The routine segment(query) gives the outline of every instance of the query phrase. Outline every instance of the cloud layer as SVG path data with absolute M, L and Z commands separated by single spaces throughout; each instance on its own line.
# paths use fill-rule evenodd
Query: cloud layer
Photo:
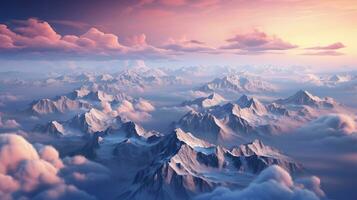
M 357 131 L 357 125 L 354 119 L 351 117 L 347 115 L 343 114 L 328 114 L 330 115 L 325 115 L 320 117 L 317 119 L 312 121 L 300 129 L 300 132 L 304 133 L 309 136 L 312 137 L 319 138 L 321 139 L 325 137 L 340 137 L 347 136 L 356 135 Z
M 217 189 L 212 192 L 198 196 L 195 200 L 228 200 L 245 199 L 274 200 L 280 199 L 289 200 L 318 200 L 324 198 L 325 196 L 324 192 L 320 189 L 320 181 L 317 177 L 313 177 L 301 179 L 293 180 L 291 176 L 285 170 L 278 166 L 272 166 L 261 172 L 261 174 L 247 187 L 242 190 L 238 190 L 234 191 L 222 187 Z
M 251 54 L 258 55 L 264 53 L 273 53 L 296 49 L 298 45 L 293 44 L 275 35 L 271 35 L 260 30 L 256 29 L 250 32 L 242 33 L 238 33 L 233 37 L 225 40 L 227 44 L 220 47 L 213 47 L 200 40 L 183 37 L 178 39 L 171 38 L 160 45 L 153 45 L 148 43 L 146 34 L 139 34 L 124 38 L 119 38 L 116 34 L 104 32 L 94 27 L 89 28 L 84 34 L 78 35 L 62 35 L 55 30 L 48 22 L 33 18 L 27 20 L 19 20 L 10 25 L 0 24 L 0 50 L 3 54 L 2 56 L 8 56 L 22 57 L 34 59 L 39 58 L 55 58 L 59 59 L 76 58 L 87 58 L 91 59 L 95 58 L 108 59 L 172 59 L 176 56 L 191 53 L 218 54 Z M 338 42 L 325 46 L 318 46 L 307 48 L 308 52 L 303 53 L 302 55 L 326 55 L 333 56 L 343 54 L 335 50 L 345 48 L 344 44 Z M 168 2 L 164 1 L 154 2 L 169 6 L 178 6 L 187 4 L 187 1 Z M 147 5 L 153 3 L 152 1 L 143 1 L 140 5 Z M 203 2 L 195 4 L 190 4 L 191 6 L 203 4 Z M 67 20 L 66 24 L 70 23 Z

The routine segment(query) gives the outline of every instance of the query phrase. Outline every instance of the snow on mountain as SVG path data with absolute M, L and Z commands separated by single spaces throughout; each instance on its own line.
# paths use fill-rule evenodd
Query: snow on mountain
M 186 101 L 181 104 L 183 106 L 192 106 L 194 105 L 199 107 L 204 108 L 215 106 L 220 104 L 225 101 L 226 101 L 223 97 L 216 93 L 212 93 L 212 94 L 206 97 L 202 97 L 195 99 L 191 101 Z
M 309 83 L 316 86 L 322 86 L 331 88 L 340 87 L 344 87 L 353 83 L 357 78 L 357 76 L 346 73 L 339 73 L 341 74 L 324 75 L 306 74 L 305 77 L 301 78 L 304 83 Z
M 54 136 L 60 137 L 64 135 L 65 133 L 65 129 L 63 125 L 59 122 L 55 121 L 50 121 L 50 122 L 44 125 L 39 125 L 35 126 L 34 131 L 34 132 L 45 133 Z
M 293 95 L 285 99 L 280 99 L 275 102 L 279 104 L 301 105 L 305 105 L 315 107 L 328 107 L 330 108 L 336 106 L 337 104 L 335 100 L 329 97 L 321 98 L 318 97 L 313 95 L 307 91 L 303 90 L 300 90 Z
M 76 115 L 72 118 L 66 121 L 60 122 L 52 121 L 44 125 L 37 125 L 33 131 L 36 132 L 59 136 L 75 136 L 80 135 L 84 136 L 91 135 L 98 132 L 104 132 L 110 128 L 116 128 L 121 126 L 121 124 L 125 122 L 118 116 L 113 116 L 109 114 L 94 108 L 91 108 L 89 111 Z
M 124 100 L 132 100 L 132 97 L 129 96 L 122 92 L 118 91 L 114 93 L 108 93 L 100 89 L 98 89 L 98 87 L 94 85 L 93 84 L 91 88 L 86 85 L 75 90 L 71 93 L 67 95 L 69 98 L 74 99 L 79 99 L 88 101 L 99 102 L 120 102 Z
M 30 114 L 41 115 L 55 113 L 64 113 L 69 111 L 73 111 L 83 109 L 88 109 L 92 106 L 88 103 L 77 100 L 72 100 L 65 96 L 61 96 L 53 100 L 49 99 L 43 99 L 36 101 L 32 103 L 30 108 L 29 109 Z
M 248 75 L 240 74 L 232 74 L 226 76 L 222 78 L 217 78 L 199 88 L 198 89 L 198 90 L 206 92 L 221 91 L 230 91 L 239 92 L 250 93 L 265 92 L 269 91 L 270 92 L 275 91 L 275 87 L 271 84 L 265 81 L 258 77 Z
M 86 133 L 90 133 L 103 132 L 109 128 L 109 127 L 117 125 L 122 123 L 120 118 L 116 117 L 113 117 L 97 109 L 93 108 L 86 112 L 81 114 L 77 114 L 77 115 L 67 122 L 68 123 L 70 127 L 78 129 Z
M 68 96 L 73 99 L 82 98 L 88 95 L 91 91 L 85 87 L 80 87 L 80 88 L 75 90 L 71 93 Z
M 134 99 L 132 103 L 126 100 L 118 104 L 114 110 L 106 101 L 106 107 L 101 110 L 97 108 L 90 108 L 87 112 L 76 114 L 72 119 L 62 122 L 55 122 L 58 126 L 54 126 L 54 122 L 50 122 L 45 125 L 40 125 L 36 126 L 35 131 L 38 132 L 42 132 L 55 135 L 57 134 L 69 136 L 72 135 L 82 135 L 91 134 L 99 132 L 104 132 L 110 129 L 115 129 L 121 127 L 122 124 L 130 120 L 140 121 L 139 118 L 142 117 L 147 117 L 148 113 L 155 109 L 149 102 L 143 99 L 139 98 L 140 99 Z M 138 127 L 135 123 L 131 124 L 129 123 L 128 125 L 124 125 L 123 127 L 131 125 L 135 125 L 134 127 L 138 133 L 137 134 L 141 135 L 140 127 Z M 62 128 L 59 132 L 58 128 L 60 124 Z
M 267 110 L 273 114 L 277 115 L 290 116 L 291 116 L 291 114 L 289 110 L 283 105 L 278 104 L 273 102 L 274 103 L 271 103 L 266 106 Z
M 201 112 L 191 111 L 184 116 L 176 123 L 176 127 L 179 127 L 186 131 L 191 132 L 197 137 L 208 140 L 213 143 L 223 143 L 232 140 L 237 140 L 244 141 L 243 138 L 257 134 L 261 128 L 267 124 L 266 118 L 270 115 L 265 105 L 255 98 L 249 98 L 245 95 L 243 95 L 234 103 L 229 103 L 211 107 L 206 110 Z
M 129 121 L 122 124 L 119 129 L 110 129 L 105 133 L 110 134 L 116 134 L 117 132 L 121 132 L 125 133 L 125 137 L 128 138 L 143 138 L 147 139 L 151 137 L 160 135 L 159 133 L 151 131 L 147 131 L 142 127 L 136 123 L 131 121 Z
M 234 137 L 230 131 L 226 128 L 224 124 L 213 115 L 209 113 L 201 113 L 194 111 L 190 111 L 178 121 L 175 125 L 175 126 L 180 128 L 188 132 L 190 132 L 194 133 L 196 137 L 204 139 L 210 142 L 216 142 L 218 143 L 232 139 Z
M 246 95 L 243 95 L 238 99 L 237 104 L 242 108 L 248 108 L 252 110 L 253 110 L 254 113 L 261 115 L 263 115 L 267 113 L 267 109 L 266 109 L 265 105 L 264 105 L 257 99 L 253 97 L 249 99 Z
M 248 138 L 254 138 L 254 136 L 264 135 L 279 134 L 291 131 L 306 122 L 313 120 L 321 114 L 324 114 L 332 111 L 337 113 L 340 109 L 340 105 L 331 98 L 320 98 L 309 93 L 301 90 L 294 95 L 285 99 L 280 99 L 266 105 L 262 103 L 256 98 L 250 98 L 243 94 L 237 101 L 210 107 L 204 110 L 198 111 L 190 111 L 174 124 L 175 126 L 193 134 L 197 137 L 211 142 L 217 144 L 228 144 L 233 141 L 239 142 L 243 142 Z
M 70 74 L 62 75 L 54 77 L 50 77 L 44 80 L 40 83 L 38 84 L 42 85 L 46 85 L 63 84 L 82 83 L 88 82 L 92 82 L 96 80 L 96 78 L 94 74 L 90 73 L 83 73 L 79 74 Z
M 251 143 L 239 146 L 232 149 L 227 149 L 223 147 L 210 144 L 194 137 L 194 136 L 179 129 L 177 129 L 171 134 L 163 137 L 156 143 L 151 146 L 149 151 L 152 151 L 155 156 L 149 167 L 144 168 L 136 174 L 131 190 L 123 194 L 120 198 L 125 199 L 138 199 L 145 197 L 148 199 L 188 199 L 193 196 L 200 193 L 210 191 L 220 185 L 240 187 L 247 184 L 253 176 L 269 166 L 275 164 L 279 165 L 292 173 L 296 173 L 301 172 L 302 168 L 300 164 L 270 147 L 257 140 Z
M 114 79 L 112 84 L 107 84 L 107 87 L 113 87 L 115 86 L 121 88 L 122 90 L 135 89 L 140 91 L 144 91 L 146 89 L 157 86 L 161 86 L 178 85 L 187 84 L 188 81 L 180 77 L 169 75 L 163 71 L 157 68 L 152 68 L 145 66 L 140 66 L 131 68 L 114 75 Z
M 112 81 L 114 79 L 112 75 L 108 74 L 101 74 L 103 75 L 99 75 L 97 78 L 98 81 L 109 82 L 107 81 Z
M 99 90 L 97 91 L 93 91 L 89 92 L 85 97 L 84 95 L 84 99 L 86 99 L 94 101 L 99 101 L 112 102 L 114 99 L 113 95 L 108 94 L 103 91 Z

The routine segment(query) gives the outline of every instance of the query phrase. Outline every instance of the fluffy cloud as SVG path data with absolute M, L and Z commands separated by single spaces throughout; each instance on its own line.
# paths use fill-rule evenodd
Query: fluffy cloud
M 224 200 L 247 199 L 274 200 L 279 199 L 290 200 L 316 200 L 324 198 L 326 196 L 320 188 L 320 182 L 318 178 L 314 176 L 313 181 L 305 179 L 303 180 L 293 180 L 291 176 L 285 170 L 278 166 L 271 166 L 260 173 L 256 179 L 247 187 L 241 190 L 232 191 L 226 188 L 218 188 L 212 192 L 207 194 L 199 195 L 195 200 Z
M 21 126 L 16 120 L 12 119 L 3 119 L 2 116 L 3 115 L 0 111 L 0 129 L 15 129 L 21 127 Z
M 298 131 L 300 132 L 311 137 L 317 138 L 332 137 L 338 137 L 355 135 L 357 132 L 357 126 L 355 120 L 351 117 L 347 115 L 343 114 L 331 114 L 323 116 L 322 116 L 315 120 L 314 120 L 303 127 Z
M 111 33 L 105 33 L 93 27 L 91 28 L 85 33 L 79 36 L 73 35 L 60 35 L 54 30 L 48 22 L 32 18 L 25 21 L 19 21 L 16 28 L 12 29 L 3 24 L 0 24 L 0 51 L 8 53 L 14 52 L 29 53 L 42 53 L 58 55 L 64 54 L 82 56 L 92 55 L 105 56 L 113 58 L 120 58 L 123 56 L 137 58 L 149 56 L 150 57 L 166 57 L 165 50 L 156 48 L 147 44 L 145 40 L 147 38 L 141 36 L 135 39 L 135 45 L 131 46 L 126 46 L 119 43 L 118 36 Z
M 146 121 L 150 119 L 151 117 L 151 115 L 147 112 L 150 112 L 154 110 L 155 109 L 149 102 L 145 100 L 139 99 L 139 100 L 132 103 L 129 101 L 125 100 L 118 106 L 116 110 L 118 115 L 121 115 L 119 116 L 124 117 L 132 121 L 138 122 L 142 121 Z
M 148 45 L 146 41 L 146 36 L 145 34 L 141 34 L 139 35 L 135 35 L 127 38 L 126 41 L 127 42 L 129 46 L 137 46 L 141 47 L 142 46 L 146 46 Z
M 122 57 L 135 59 L 146 58 L 170 58 L 174 53 L 191 52 L 211 52 L 215 49 L 210 47 L 202 42 L 195 40 L 188 40 L 185 38 L 178 40 L 170 39 L 166 44 L 161 47 L 156 47 L 147 43 L 145 34 L 135 35 L 126 39 L 126 45 L 120 43 L 117 35 L 110 33 L 105 33 L 96 28 L 92 27 L 85 33 L 81 35 L 61 35 L 55 31 L 51 25 L 47 22 L 32 18 L 25 21 L 17 21 L 17 27 L 11 29 L 4 24 L 0 24 L 0 51 L 8 53 L 19 53 L 35 55 L 47 54 L 54 55 L 86 56 L 93 55 L 117 59 Z
M 294 45 L 288 42 L 284 41 L 276 36 L 272 36 L 268 35 L 265 33 L 258 30 L 254 30 L 253 32 L 247 33 L 238 34 L 232 38 L 226 40 L 229 44 L 222 47 L 220 48 L 225 49 L 234 49 L 246 51 L 258 51 L 279 50 L 286 50 L 296 48 L 299 46 L 295 45 Z
M 141 99 L 138 99 L 138 100 L 134 102 L 134 107 L 140 111 L 147 112 L 151 112 L 155 110 L 155 107 L 148 101 L 144 99 L 139 98 Z
M 88 160 L 81 156 L 77 156 L 61 160 L 57 151 L 53 147 L 37 144 L 34 146 L 26 141 L 22 136 L 11 134 L 0 134 L 0 199 L 69 199 L 73 198 L 82 199 L 95 199 L 95 197 L 89 194 L 97 191 L 92 189 L 96 187 L 97 182 L 102 185 L 110 179 L 110 171 L 101 165 Z

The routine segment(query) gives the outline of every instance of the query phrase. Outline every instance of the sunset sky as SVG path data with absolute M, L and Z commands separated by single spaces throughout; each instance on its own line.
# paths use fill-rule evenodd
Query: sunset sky
M 95 65 L 102 64 L 115 65 L 131 60 L 140 59 L 159 66 L 212 65 L 296 65 L 311 66 L 321 69 L 347 69 L 356 67 L 357 47 L 357 4 L 352 0 L 241 0 L 131 0 L 98 2 L 93 0 L 61 1 L 13 1 L 3 1 L 0 10 L 0 63 L 3 69 L 55 65 L 61 66 L 70 63 L 77 65 Z

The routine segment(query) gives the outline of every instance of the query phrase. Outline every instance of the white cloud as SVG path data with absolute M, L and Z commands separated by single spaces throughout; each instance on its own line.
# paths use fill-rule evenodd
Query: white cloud
M 16 120 L 12 119 L 3 119 L 2 116 L 3 115 L 0 111 L 0 129 L 15 129 L 21 127 L 21 126 Z
M 136 103 L 131 103 L 130 101 L 124 100 L 118 107 L 116 110 L 118 115 L 122 117 L 124 117 L 132 121 L 138 122 L 142 121 L 146 121 L 150 119 L 152 117 L 151 116 L 148 112 L 152 111 L 155 109 L 148 101 L 144 100 L 140 100 Z
M 343 114 L 330 114 L 319 117 L 318 119 L 312 121 L 298 130 L 299 133 L 312 138 L 321 139 L 327 137 L 336 137 L 349 136 L 356 135 L 357 131 L 357 126 L 355 120 L 350 116 Z
M 233 191 L 229 189 L 222 187 L 216 189 L 212 192 L 200 195 L 194 199 L 199 200 L 238 200 L 236 199 L 245 200 L 251 200 L 255 199 L 264 200 L 275 200 L 279 199 L 290 200 L 318 200 L 325 197 L 323 192 L 321 192 L 319 179 L 316 176 L 314 181 L 310 181 L 309 184 L 305 185 L 307 182 L 295 180 L 295 182 L 289 174 L 285 170 L 278 166 L 272 166 L 261 172 L 261 173 L 249 186 L 241 190 L 237 190 Z

